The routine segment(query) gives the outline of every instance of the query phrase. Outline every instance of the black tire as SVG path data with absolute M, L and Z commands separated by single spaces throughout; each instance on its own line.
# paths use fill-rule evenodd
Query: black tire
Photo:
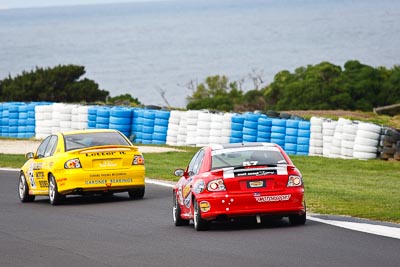
M 175 226 L 185 226 L 189 224 L 189 220 L 182 219 L 181 216 L 181 208 L 178 202 L 176 195 L 174 193 L 173 198 L 173 207 L 172 211 L 173 219 Z
M 295 214 L 293 215 L 289 215 L 289 221 L 292 226 L 303 225 L 306 223 L 306 211 L 304 214 L 300 215 Z
M 54 176 L 50 174 L 49 179 L 49 200 L 51 205 L 57 205 L 61 204 L 65 197 L 65 196 L 59 193 L 58 191 L 58 187 Z
M 194 225 L 194 229 L 197 231 L 204 231 L 209 229 L 210 223 L 202 218 L 201 215 L 201 211 L 199 207 L 199 205 L 196 199 L 193 200 L 194 210 L 194 219 L 193 217 Z
M 145 194 L 145 187 L 141 188 L 138 188 L 129 190 L 128 193 L 130 198 L 133 199 L 143 199 L 143 198 Z
M 18 189 L 20 201 L 23 203 L 32 202 L 35 200 L 35 196 L 33 195 L 29 195 L 29 188 L 25 177 L 23 173 L 21 171 L 20 175 Z

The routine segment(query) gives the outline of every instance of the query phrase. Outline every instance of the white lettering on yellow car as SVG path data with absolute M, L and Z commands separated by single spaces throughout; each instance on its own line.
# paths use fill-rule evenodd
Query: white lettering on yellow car
M 255 200 L 258 202 L 262 203 L 263 202 L 273 202 L 284 201 L 288 201 L 290 199 L 291 195 L 289 194 L 285 195 L 281 195 L 269 196 L 255 196 Z
M 31 188 L 35 189 L 36 188 L 36 184 L 34 178 L 34 174 L 33 169 L 34 171 L 34 166 L 35 164 L 33 163 L 31 164 L 30 165 L 28 170 L 28 174 L 30 185 L 31 183 Z

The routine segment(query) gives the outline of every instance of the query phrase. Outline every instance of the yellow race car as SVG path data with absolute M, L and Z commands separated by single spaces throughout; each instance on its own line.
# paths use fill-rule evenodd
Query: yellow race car
M 33 202 L 36 196 L 48 196 L 52 205 L 60 204 L 67 195 L 101 194 L 108 195 L 118 192 L 128 192 L 131 199 L 140 199 L 144 197 L 145 191 L 145 172 L 144 159 L 140 151 L 120 132 L 116 130 L 84 130 L 59 133 L 48 136 L 39 146 L 36 153 L 30 152 L 26 154 L 27 162 L 21 167 L 18 190 L 21 202 Z

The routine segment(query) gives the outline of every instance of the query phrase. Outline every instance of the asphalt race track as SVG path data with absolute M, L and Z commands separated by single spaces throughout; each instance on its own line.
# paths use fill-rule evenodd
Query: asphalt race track
M 21 203 L 17 195 L 18 173 L 14 171 L 0 171 L 0 266 L 400 266 L 400 239 L 387 237 L 354 231 L 310 220 L 304 226 L 292 227 L 287 220 L 272 221 L 259 224 L 249 221 L 213 225 L 211 230 L 204 232 L 196 232 L 191 225 L 177 228 L 173 225 L 171 212 L 172 196 L 170 188 L 152 184 L 147 185 L 145 198 L 141 200 L 129 200 L 127 193 L 116 194 L 112 198 L 92 197 L 68 197 L 64 205 L 51 206 L 46 197 L 37 198 L 33 203 Z

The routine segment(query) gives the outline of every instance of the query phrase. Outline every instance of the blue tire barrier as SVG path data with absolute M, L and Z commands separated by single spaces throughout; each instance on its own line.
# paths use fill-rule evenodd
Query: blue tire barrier
M 150 119 L 154 121 L 155 117 L 155 111 L 151 110 L 145 110 L 143 118 L 144 117 L 146 119 Z
M 298 128 L 302 130 L 310 130 L 311 124 L 309 121 L 299 121 Z
M 280 139 L 284 141 L 285 140 L 285 136 L 287 136 L 283 133 L 273 132 L 271 134 L 271 139 Z
M 109 117 L 110 115 L 110 109 L 108 108 L 98 108 L 97 111 L 97 116 L 100 117 L 98 116 L 103 117 Z
M 259 124 L 257 129 L 259 133 L 260 132 L 271 132 L 271 126 L 267 125 L 261 125 Z
M 285 143 L 288 143 L 297 144 L 297 141 L 298 137 L 296 136 L 285 136 Z
M 142 132 L 145 134 L 152 134 L 154 131 L 154 127 L 143 125 L 142 128 Z
M 270 142 L 270 138 L 268 138 L 257 136 L 257 142 Z
M 93 115 L 97 116 L 97 109 L 99 108 L 95 107 L 89 107 L 88 110 L 88 115 Z
M 242 143 L 243 141 L 243 139 L 241 138 L 230 137 L 230 143 Z
M 272 119 L 272 126 L 277 126 L 286 127 L 286 120 L 280 119 Z
M 152 135 L 152 139 L 154 143 L 155 140 L 160 141 L 164 141 L 165 143 L 167 136 L 167 134 L 165 133 L 160 133 L 154 132 Z
M 234 115 L 233 117 L 232 115 L 231 122 L 234 123 L 238 123 L 243 124 L 245 120 L 246 119 L 242 116 L 238 115 Z
M 271 128 L 271 132 L 274 133 L 282 133 L 282 134 L 286 133 L 286 127 L 281 126 L 277 126 L 273 125 Z
M 131 118 L 129 117 L 116 117 L 110 116 L 109 123 L 112 124 L 129 125 L 131 124 Z
M 97 115 L 95 114 L 88 114 L 88 121 L 92 121 L 96 122 Z
M 110 109 L 110 115 L 111 117 L 126 118 L 130 118 L 132 117 L 132 113 L 131 109 L 127 108 L 118 107 L 114 107 Z
M 310 130 L 299 129 L 298 132 L 298 137 L 307 137 L 309 138 L 311 133 Z
M 296 153 L 297 149 L 297 144 L 289 143 L 285 143 L 284 148 L 285 151 L 295 151 Z
M 170 112 L 168 111 L 156 111 L 155 114 L 155 118 L 158 119 L 168 120 L 170 116 Z
M 97 116 L 96 121 L 96 125 L 99 124 L 106 124 L 108 125 L 110 121 L 110 118 L 109 117 Z
M 167 119 L 157 118 L 155 118 L 154 123 L 154 125 L 167 126 L 168 126 L 169 122 Z
M 290 119 L 286 121 L 286 127 L 289 128 L 298 128 L 299 123 L 300 122 L 296 120 L 292 120 Z
M 246 135 L 255 136 L 256 138 L 257 134 L 257 129 L 249 128 L 243 128 L 243 136 Z
M 162 133 L 166 134 L 168 130 L 168 127 L 159 125 L 155 125 L 154 128 L 154 132 L 161 133 Z
M 286 135 L 293 136 L 297 136 L 298 134 L 298 129 L 292 128 L 286 128 Z
M 273 143 L 277 144 L 282 147 L 284 147 L 285 141 L 282 139 L 280 139 L 272 138 L 272 136 L 270 142 Z
M 298 137 L 297 142 L 298 145 L 309 145 L 310 141 L 310 138 L 304 137 Z
M 107 123 L 108 124 L 96 123 L 96 128 L 99 129 L 109 129 L 109 124 Z
M 256 142 L 257 140 L 257 136 L 252 135 L 248 135 L 244 134 L 243 137 L 243 142 Z
M 272 126 L 272 119 L 263 117 L 260 117 L 258 121 L 258 125 L 261 126 L 259 125 L 268 126 Z
M 18 126 L 18 119 L 9 119 L 8 124 L 10 127 L 14 126 Z
M 146 116 L 143 120 L 143 125 L 146 126 L 154 127 L 154 119 L 146 118 Z
M 255 121 L 245 120 L 243 124 L 244 128 L 246 128 L 257 129 L 258 123 L 259 122 Z
M 262 138 L 267 139 L 269 140 L 271 137 L 271 132 L 261 132 L 259 131 L 257 135 L 257 137 L 258 137 Z
M 258 123 L 258 118 L 259 120 L 260 116 L 259 114 L 247 113 L 245 115 L 245 122 L 248 121 L 252 121 Z
M 231 137 L 236 138 L 242 139 L 243 135 L 243 132 L 241 131 L 231 130 Z
M 240 131 L 242 131 L 244 126 L 243 127 L 243 123 L 239 123 L 233 122 L 231 124 L 231 130 Z
M 308 153 L 309 151 L 309 145 L 297 145 L 297 152 L 300 153 Z

